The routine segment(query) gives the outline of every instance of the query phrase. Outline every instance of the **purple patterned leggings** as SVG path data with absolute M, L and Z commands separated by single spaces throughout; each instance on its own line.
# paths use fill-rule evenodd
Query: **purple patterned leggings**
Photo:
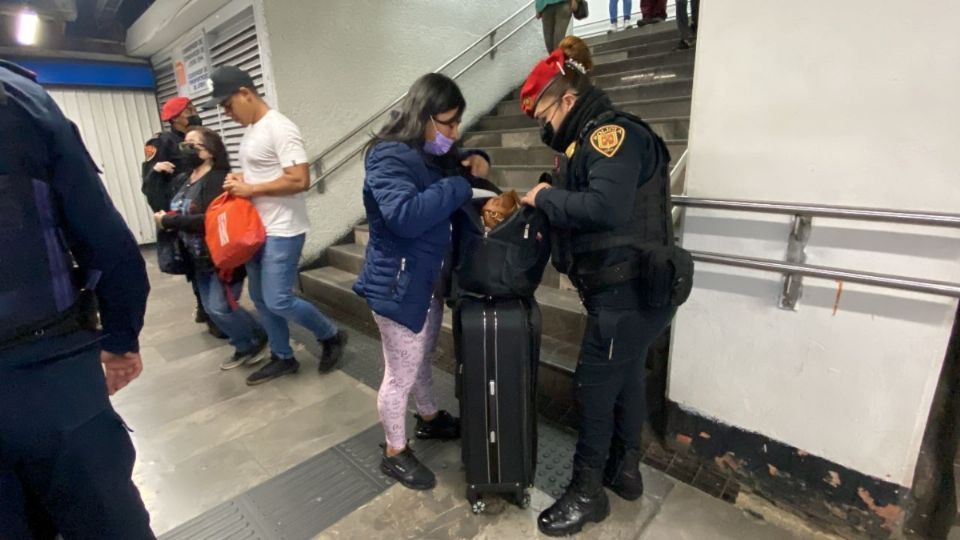
M 427 315 L 426 323 L 420 333 L 415 333 L 395 321 L 373 314 L 381 335 L 386 370 L 378 394 L 378 409 L 381 422 L 385 432 L 387 445 L 396 450 L 406 447 L 406 433 L 405 424 L 408 399 L 412 389 L 418 413 L 423 416 L 430 416 L 438 412 L 432 385 L 432 357 L 435 351 L 442 322 L 443 306 L 441 300 L 434 298 Z

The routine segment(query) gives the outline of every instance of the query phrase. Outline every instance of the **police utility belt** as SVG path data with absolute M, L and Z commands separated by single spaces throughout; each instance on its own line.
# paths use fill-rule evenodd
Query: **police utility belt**
M 79 292 L 73 305 L 55 316 L 50 318 L 16 328 L 12 336 L 0 343 L 0 353 L 16 347 L 51 338 L 72 334 L 81 331 L 96 331 L 98 327 L 98 319 L 95 293 L 93 289 L 83 289 Z
M 636 256 L 626 261 L 588 272 L 579 271 L 576 264 L 572 265 L 569 277 L 583 297 L 610 287 L 629 282 L 637 281 L 641 288 L 641 295 L 648 307 L 680 306 L 687 300 L 692 289 L 694 264 L 691 254 L 679 246 L 642 244 L 640 235 L 612 235 L 608 233 L 578 235 L 571 239 L 570 252 L 574 259 L 583 254 L 603 251 L 619 247 L 634 247 L 640 251 Z

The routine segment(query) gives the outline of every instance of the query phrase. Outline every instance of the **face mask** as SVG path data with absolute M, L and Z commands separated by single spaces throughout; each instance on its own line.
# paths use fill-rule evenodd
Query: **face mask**
M 187 118 L 187 126 L 202 126 L 202 120 L 199 115 L 192 115 Z
M 438 130 L 436 124 L 432 117 L 431 117 L 435 130 L 435 137 L 433 141 L 425 141 L 423 148 L 426 153 L 437 156 L 442 156 L 447 154 L 455 143 L 455 140 L 446 136 Z
M 555 131 L 551 123 L 544 120 L 540 120 L 540 137 L 542 142 L 547 146 L 552 148 L 552 144 L 555 137 Z
M 200 157 L 196 149 L 192 145 L 185 143 L 180 143 L 179 148 L 183 157 L 183 161 L 184 165 L 192 169 L 196 168 L 203 164 L 204 160 Z

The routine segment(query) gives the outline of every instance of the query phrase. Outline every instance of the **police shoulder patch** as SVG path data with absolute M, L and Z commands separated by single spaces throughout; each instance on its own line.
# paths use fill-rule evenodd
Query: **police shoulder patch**
M 157 153 L 157 149 L 155 145 L 151 144 L 146 144 L 144 147 L 144 154 L 145 156 L 144 161 L 149 161 L 153 160 Z
M 613 124 L 607 124 L 594 130 L 590 137 L 591 146 L 606 157 L 613 157 L 617 153 L 625 139 L 625 129 L 619 125 Z

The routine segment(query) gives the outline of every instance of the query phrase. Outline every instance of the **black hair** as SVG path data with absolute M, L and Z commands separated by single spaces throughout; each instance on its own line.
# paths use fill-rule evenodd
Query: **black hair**
M 386 124 L 371 137 L 365 148 L 365 153 L 369 153 L 372 148 L 381 142 L 388 141 L 402 142 L 419 147 L 424 143 L 424 132 L 430 119 L 435 116 L 451 110 L 457 109 L 457 120 L 462 115 L 466 107 L 466 101 L 456 82 L 443 74 L 429 73 L 417 79 L 410 88 L 397 110 L 392 111 Z
M 231 171 L 231 166 L 227 150 L 220 135 L 208 128 L 200 126 L 195 126 L 188 129 L 188 133 L 193 131 L 197 131 L 201 134 L 204 148 L 213 156 L 211 169 L 219 171 Z

